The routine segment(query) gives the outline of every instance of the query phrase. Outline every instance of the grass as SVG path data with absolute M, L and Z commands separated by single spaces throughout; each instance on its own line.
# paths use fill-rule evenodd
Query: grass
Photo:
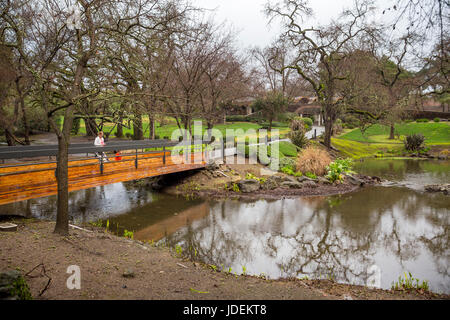
M 286 141 L 283 141 L 279 142 L 271 144 L 271 148 L 278 147 L 279 149 L 280 158 L 281 157 L 296 157 L 298 152 L 298 147 L 296 147 L 293 143 Z
M 403 143 L 393 144 L 371 143 L 365 143 L 354 141 L 337 138 L 332 138 L 332 145 L 340 151 L 344 156 L 349 157 L 356 159 L 368 157 L 381 156 L 399 155 L 404 148 Z
M 390 127 L 378 124 L 374 125 L 367 129 L 365 135 L 362 134 L 359 128 L 349 131 L 347 131 L 338 137 L 332 138 L 332 145 L 338 149 L 345 156 L 357 159 L 359 158 L 372 157 L 398 156 L 402 154 L 404 150 L 404 146 L 403 141 L 405 136 L 409 134 L 420 133 L 425 136 L 425 146 L 446 145 L 450 145 L 450 125 L 447 123 L 414 123 L 402 123 L 395 125 L 395 130 L 397 134 L 396 139 L 392 140 L 389 139 Z
M 362 134 L 360 129 L 355 129 L 340 136 L 339 139 L 361 142 L 370 143 L 397 144 L 403 142 L 403 137 L 409 134 L 416 134 L 420 133 L 424 135 L 427 143 L 432 145 L 437 144 L 450 144 L 450 125 L 447 123 L 401 123 L 395 125 L 395 132 L 400 136 L 399 138 L 401 139 L 389 140 L 390 127 L 378 124 L 372 126 L 367 129 L 365 135 Z

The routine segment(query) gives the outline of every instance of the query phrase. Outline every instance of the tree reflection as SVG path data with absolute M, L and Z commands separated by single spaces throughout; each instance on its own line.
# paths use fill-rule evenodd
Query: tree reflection
M 442 282 L 445 290 L 449 290 L 448 259 L 448 217 L 447 200 L 446 196 L 438 197 L 404 188 L 390 187 L 378 187 L 365 189 L 351 194 L 332 197 L 316 197 L 268 202 L 258 201 L 252 204 L 226 201 L 211 204 L 211 214 L 204 219 L 193 223 L 167 238 L 173 244 L 183 244 L 193 259 L 200 259 L 207 263 L 226 268 L 232 265 L 234 270 L 243 266 L 253 274 L 263 273 L 271 277 L 300 277 L 306 275 L 313 278 L 331 277 L 340 282 L 365 284 L 368 277 L 367 270 L 371 265 L 376 264 L 383 270 L 385 279 L 382 286 L 386 287 L 401 274 L 402 270 L 414 272 L 416 260 L 431 256 L 433 261 L 428 261 L 434 269 L 430 275 L 430 284 Z

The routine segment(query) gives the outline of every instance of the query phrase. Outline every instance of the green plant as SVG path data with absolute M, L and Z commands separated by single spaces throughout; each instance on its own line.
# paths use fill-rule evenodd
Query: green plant
M 296 173 L 295 171 L 294 177 L 299 177 L 303 176 L 303 173 L 301 171 L 297 171 Z
M 317 180 L 317 175 L 314 175 L 316 174 L 310 172 L 306 172 L 305 175 L 307 177 L 315 180 L 316 178 Z
M 406 271 L 404 280 L 400 275 L 397 282 L 393 282 L 391 288 L 393 290 L 416 290 L 429 291 L 429 286 L 428 281 L 422 281 L 420 284 L 420 280 L 416 278 L 415 279 L 409 271 L 407 275 Z
M 413 134 L 407 135 L 404 141 L 404 145 L 406 150 L 409 151 L 418 151 L 423 148 L 423 145 L 425 141 L 425 139 L 424 135 L 419 133 L 420 134 Z
M 102 220 L 96 220 L 98 221 L 93 221 L 89 222 L 92 226 L 97 227 L 102 227 L 103 223 Z
M 429 122 L 429 119 L 424 118 L 422 119 L 417 119 L 416 122 L 419 123 L 424 123 Z
M 440 118 L 434 118 L 434 120 L 433 121 L 437 123 L 440 122 Z
M 286 167 L 291 168 L 294 172 L 295 168 L 295 159 L 287 157 L 284 157 L 280 159 L 279 164 L 281 168 Z
M 183 251 L 183 248 L 179 245 L 177 244 L 175 247 L 176 254 L 179 256 L 181 256 Z
M 129 231 L 125 229 L 124 232 L 123 236 L 127 238 L 132 239 L 134 238 L 134 233 L 133 231 Z
M 238 184 L 234 183 L 232 185 L 232 191 L 236 192 L 240 192 L 240 189 Z
M 283 167 L 281 168 L 281 172 L 282 172 L 289 175 L 293 175 L 295 174 L 294 170 L 289 167 Z
M 309 142 L 308 138 L 306 136 L 304 131 L 300 130 L 295 130 L 297 131 L 293 131 L 289 132 L 288 136 L 292 143 L 298 147 L 301 148 L 303 148 L 307 146 Z
M 353 163 L 352 159 L 338 159 L 330 163 L 328 167 L 327 165 L 327 170 L 328 172 L 326 178 L 327 178 L 332 182 L 339 181 L 343 181 L 344 178 L 343 175 L 349 173 L 353 173 L 352 168 Z
M 242 268 L 243 272 L 242 272 L 245 276 L 247 269 L 246 271 L 246 267 L 244 266 L 242 266 Z

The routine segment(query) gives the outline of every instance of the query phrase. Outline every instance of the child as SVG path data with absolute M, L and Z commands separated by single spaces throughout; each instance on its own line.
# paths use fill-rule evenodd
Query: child
M 115 158 L 116 161 L 118 161 L 122 160 L 122 157 L 119 150 L 115 151 L 117 150 L 114 150 Z

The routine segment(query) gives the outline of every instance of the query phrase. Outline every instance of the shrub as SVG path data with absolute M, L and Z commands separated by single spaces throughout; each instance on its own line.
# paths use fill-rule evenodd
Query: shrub
M 306 172 L 312 173 L 319 176 L 326 174 L 327 171 L 326 168 L 332 161 L 327 151 L 322 149 L 310 146 L 300 152 L 297 159 L 296 167 L 297 171 Z
M 303 117 L 305 118 L 301 118 L 305 125 L 306 132 L 307 131 L 308 131 L 312 128 L 313 124 L 313 120 L 311 118 Z
M 312 179 L 317 179 L 317 175 L 313 174 L 315 173 L 308 172 L 304 174 L 306 175 L 305 176 Z
M 425 137 L 421 134 L 410 134 L 412 135 L 407 135 L 404 141 L 405 149 L 409 151 L 418 151 L 423 148 L 423 144 L 425 140 Z
M 293 175 L 295 174 L 294 170 L 289 167 L 283 167 L 281 168 L 281 172 L 282 172 L 289 175 Z
M 291 168 L 289 169 L 294 170 L 296 165 L 295 160 L 291 158 L 286 157 L 279 159 L 279 164 L 281 168 L 286 167 Z
M 424 123 L 429 122 L 429 119 L 423 118 L 425 119 L 417 119 L 416 122 L 419 123 Z
M 434 120 L 433 121 L 437 123 L 440 122 L 440 118 L 434 118 Z
M 297 130 L 299 131 L 293 131 L 289 132 L 288 136 L 292 143 L 298 147 L 301 148 L 303 148 L 307 146 L 309 141 L 306 136 L 304 131 Z
M 291 131 L 305 131 L 305 123 L 302 119 L 304 118 L 296 117 L 290 121 L 290 127 Z
M 332 182 L 338 181 L 342 181 L 343 179 L 343 175 L 349 173 L 353 173 L 353 171 L 351 171 L 353 163 L 351 159 L 338 159 L 330 163 L 328 167 L 327 165 L 327 170 L 328 172 L 326 177 Z
M 289 122 L 293 119 L 298 116 L 296 113 L 288 112 L 284 113 L 282 113 L 278 115 L 278 120 L 282 122 Z
M 293 131 L 301 130 L 305 131 L 309 131 L 312 127 L 313 126 L 313 122 L 312 119 L 305 117 L 297 117 L 299 116 L 292 118 L 290 121 L 290 129 Z

